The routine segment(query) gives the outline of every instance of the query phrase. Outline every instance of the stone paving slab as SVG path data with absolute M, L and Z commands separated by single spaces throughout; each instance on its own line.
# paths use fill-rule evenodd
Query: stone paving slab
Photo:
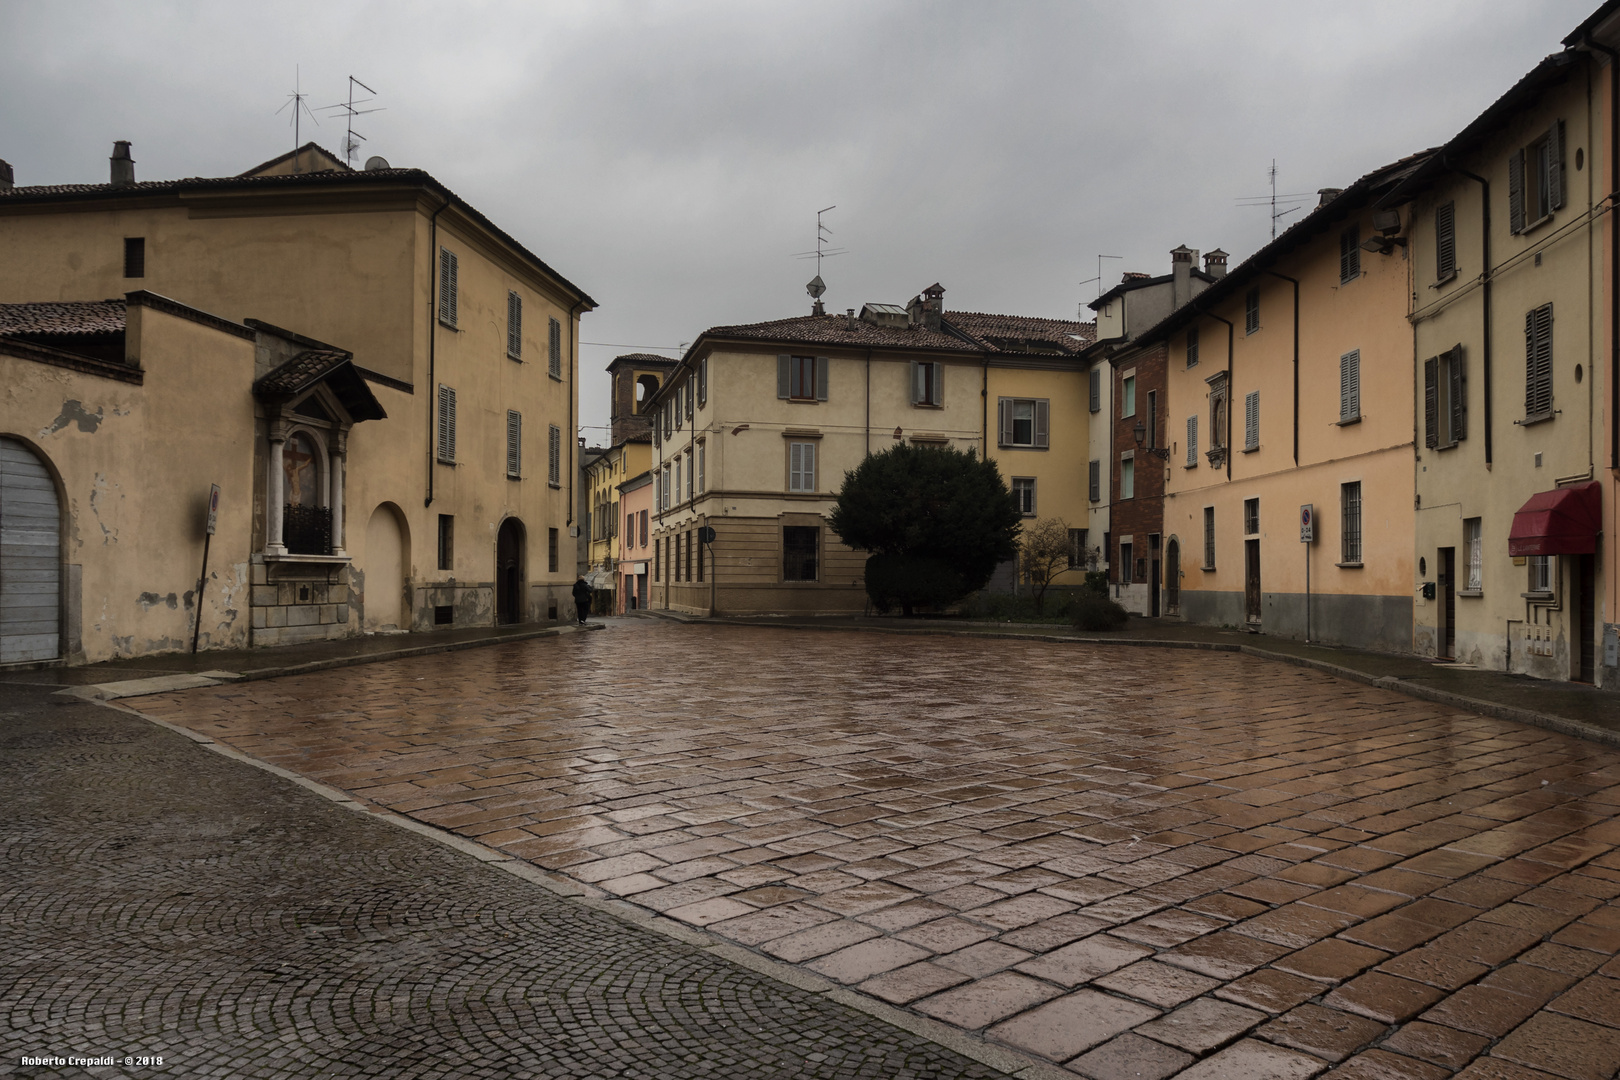
M 832 979 L 858 993 L 1040 1057 L 1093 1080 L 1130 1075 L 1239 1076 L 1530 1076 L 1525 1067 L 1570 1080 L 1612 1076 L 1620 1019 L 1604 1008 L 1620 986 L 1620 753 L 1589 742 L 1238 654 L 939 637 L 833 634 L 636 621 L 597 634 L 311 676 L 144 698 L 141 709 L 353 795 L 576 879 L 587 887 Z
M 625 1077 L 988 1078 L 1004 1074 L 821 994 L 784 984 L 703 948 L 633 925 L 247 766 L 137 717 L 107 707 L 11 693 L 0 700 L 0 1075 L 79 1077 Z M 103 1056 L 113 1065 L 23 1065 L 25 1058 Z

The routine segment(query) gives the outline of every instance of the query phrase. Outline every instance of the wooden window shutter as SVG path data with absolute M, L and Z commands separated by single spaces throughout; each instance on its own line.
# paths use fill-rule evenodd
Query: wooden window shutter
M 1038 448 L 1047 448 L 1049 444 L 1049 401 L 1045 399 L 1037 399 L 1035 403 L 1034 436 L 1034 446 Z
M 706 357 L 698 361 L 697 382 L 698 407 L 705 406 L 707 402 L 707 380 L 708 358 Z
M 514 359 L 521 359 L 522 333 L 521 329 L 522 311 L 522 298 L 514 291 L 509 291 L 508 298 L 508 337 L 507 352 L 508 356 Z
M 1439 426 L 1439 357 L 1424 360 L 1424 393 L 1425 445 L 1429 448 L 1435 448 L 1440 444 Z
M 804 490 L 813 491 L 817 489 L 816 476 L 816 457 L 817 443 L 806 443 L 804 447 L 804 459 L 803 463 L 804 479 Z
M 1467 432 L 1467 390 L 1466 373 L 1463 346 L 1459 343 L 1450 352 L 1449 375 L 1450 405 L 1450 419 L 1451 423 L 1450 440 L 1454 442 L 1465 439 Z
M 549 373 L 560 378 L 562 374 L 562 359 L 561 326 L 560 321 L 551 318 L 548 322 L 548 357 Z
M 1187 368 L 1199 364 L 1199 332 L 1197 326 L 1189 327 L 1187 334 L 1186 349 L 1187 354 L 1186 363 Z
M 942 362 L 934 362 L 932 366 L 933 370 L 933 399 L 931 404 L 942 406 L 944 402 L 944 366 Z
M 1100 502 L 1100 461 L 1093 460 L 1089 462 L 1088 474 L 1089 500 L 1093 502 Z
M 1360 416 L 1359 407 L 1359 350 L 1354 350 L 1341 356 L 1341 421 L 1353 420 Z
M 1554 210 L 1562 208 L 1565 203 L 1564 130 L 1564 120 L 1559 120 L 1551 125 L 1547 134 L 1548 158 L 1549 162 L 1547 180 L 1549 206 Z
M 1350 281 L 1359 275 L 1359 225 L 1353 225 L 1341 233 L 1340 275 L 1341 283 Z
M 1552 304 L 1548 304 L 1527 313 L 1526 320 L 1527 357 L 1526 364 L 1526 415 L 1531 418 L 1551 413 L 1551 361 Z
M 1254 449 L 1258 447 L 1259 439 L 1258 419 L 1259 403 L 1259 391 L 1254 391 L 1246 394 L 1245 407 L 1245 449 Z
M 777 357 L 777 399 L 789 399 L 791 391 L 791 356 L 780 353 Z
M 911 361 L 911 370 L 910 403 L 914 405 L 922 403 L 925 399 L 926 394 L 925 387 L 925 376 L 922 363 L 917 361 Z
M 507 427 L 507 454 L 506 473 L 509 478 L 521 478 L 521 415 L 518 411 L 508 410 L 506 415 Z
M 998 398 L 998 446 L 1005 447 L 1012 445 L 1012 407 L 1011 398 Z
M 1525 152 L 1521 149 L 1513 152 L 1509 158 L 1509 203 L 1510 231 L 1514 234 L 1522 233 L 1525 226 Z
M 554 485 L 560 485 L 561 469 L 561 429 L 554 425 L 550 425 L 548 432 L 548 482 Z
M 830 363 L 829 358 L 817 356 L 814 361 L 815 370 L 816 398 L 819 402 L 828 400 L 828 383 Z
M 440 252 L 439 295 L 439 320 L 452 327 L 457 326 L 457 256 L 449 250 L 441 247 Z
M 796 491 L 800 489 L 800 479 L 802 471 L 802 452 L 804 444 L 798 443 L 789 443 L 789 491 Z
M 1453 202 L 1448 202 L 1436 208 L 1435 217 L 1437 266 L 1436 275 L 1439 280 L 1447 279 L 1456 273 L 1455 206 Z
M 1101 382 L 1101 374 L 1100 369 L 1093 367 L 1089 373 L 1089 411 L 1093 413 L 1099 412 L 1101 404 L 1100 398 Z
M 689 378 L 686 382 L 684 391 L 685 409 L 685 414 L 687 419 L 693 418 L 694 410 L 695 379 Z
M 1186 464 L 1190 466 L 1196 465 L 1198 450 L 1198 415 L 1192 415 L 1187 418 L 1187 447 Z

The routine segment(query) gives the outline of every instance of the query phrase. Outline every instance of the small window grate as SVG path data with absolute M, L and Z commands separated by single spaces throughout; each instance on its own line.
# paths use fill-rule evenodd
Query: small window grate
M 143 278 L 145 274 L 145 237 L 129 237 L 124 239 L 124 278 Z

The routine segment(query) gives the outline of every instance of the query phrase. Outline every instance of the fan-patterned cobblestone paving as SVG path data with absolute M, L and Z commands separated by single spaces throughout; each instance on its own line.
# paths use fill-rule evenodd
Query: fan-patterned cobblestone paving
M 1337 1077 L 1341 1080 L 1606 1080 L 1620 1070 L 1620 753 L 1592 743 L 1237 654 L 674 624 L 634 620 L 598 633 L 144 699 L 141 708 L 369 801 L 442 827 L 892 1003 L 1061 1064 L 1092 1080 Z

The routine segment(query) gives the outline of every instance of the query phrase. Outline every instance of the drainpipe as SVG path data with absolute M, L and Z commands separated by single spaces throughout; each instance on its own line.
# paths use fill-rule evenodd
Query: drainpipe
M 988 371 L 989 367 L 988 354 L 986 354 L 983 361 L 983 370 L 981 394 L 981 459 L 987 461 L 988 457 Z
M 429 356 L 428 389 L 427 489 L 424 507 L 430 507 L 434 500 L 434 482 L 436 462 L 436 425 L 437 403 L 436 370 L 437 291 L 439 286 L 438 261 L 436 235 L 436 218 L 450 204 L 447 197 L 439 208 L 434 211 L 430 218 Z
M 1489 199 L 1489 182 L 1481 176 L 1455 166 L 1446 155 L 1442 155 L 1442 165 L 1482 185 L 1482 299 L 1483 321 L 1482 356 L 1485 466 L 1488 470 L 1492 468 L 1493 458 L 1491 313 L 1492 273 L 1490 239 L 1491 221 Z
M 1620 53 L 1593 41 L 1588 33 L 1583 41 L 1587 47 L 1608 57 L 1610 90 L 1609 117 L 1609 182 L 1612 190 L 1606 199 L 1610 204 L 1610 267 L 1611 287 L 1610 310 L 1611 319 L 1610 336 L 1610 469 L 1620 469 L 1620 206 L 1616 197 L 1620 184 Z
M 1229 483 L 1231 478 L 1233 452 L 1232 439 L 1232 419 L 1235 408 L 1235 389 L 1233 373 L 1234 362 L 1235 330 L 1233 323 L 1209 311 L 1204 313 L 1228 326 L 1227 401 L 1227 417 L 1225 451 L 1226 478 Z
M 870 380 L 873 351 L 870 347 L 867 352 L 865 367 L 866 390 L 865 397 L 865 439 L 863 456 L 871 456 L 870 441 L 871 400 Z
M 1300 284 L 1298 280 L 1272 270 L 1266 270 L 1265 273 L 1291 283 L 1293 288 L 1293 366 L 1292 371 L 1293 393 L 1293 461 L 1296 467 L 1299 463 L 1299 405 L 1300 383 L 1299 379 L 1300 365 Z
M 575 485 L 574 453 L 578 438 L 575 417 L 575 409 L 577 402 L 577 317 L 583 301 L 572 306 L 569 313 L 570 376 L 569 397 L 569 423 L 568 456 L 567 519 L 564 526 L 572 526 L 573 520 Z

